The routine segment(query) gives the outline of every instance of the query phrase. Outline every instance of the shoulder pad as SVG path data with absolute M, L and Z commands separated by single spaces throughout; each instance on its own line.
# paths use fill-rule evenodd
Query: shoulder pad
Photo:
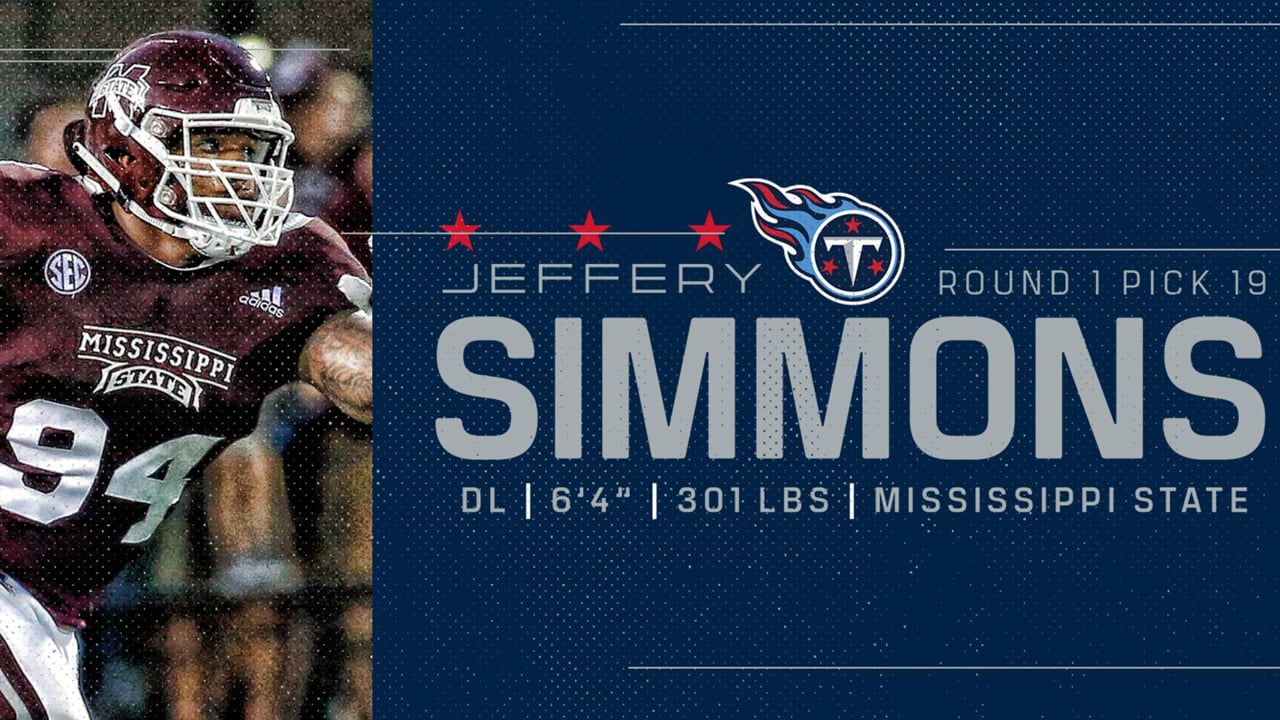
M 10 252 L 25 242 L 35 241 L 43 237 L 57 237 L 71 228 L 102 222 L 93 204 L 91 190 L 72 176 L 37 165 L 6 161 L 0 163 L 0 245 Z

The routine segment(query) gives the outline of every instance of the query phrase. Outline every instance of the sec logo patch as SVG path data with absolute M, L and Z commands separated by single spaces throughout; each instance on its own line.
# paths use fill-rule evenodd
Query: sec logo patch
M 59 294 L 68 296 L 77 294 L 87 288 L 91 275 L 91 268 L 85 257 L 76 251 L 68 249 L 62 249 L 53 253 L 47 261 L 44 269 L 45 279 L 50 288 Z

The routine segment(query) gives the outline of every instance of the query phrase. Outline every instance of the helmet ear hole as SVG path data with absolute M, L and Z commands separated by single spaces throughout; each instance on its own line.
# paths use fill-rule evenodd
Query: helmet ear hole
M 104 154 L 111 160 L 125 167 L 133 163 L 134 159 L 124 148 L 118 147 L 110 147 L 104 149 Z

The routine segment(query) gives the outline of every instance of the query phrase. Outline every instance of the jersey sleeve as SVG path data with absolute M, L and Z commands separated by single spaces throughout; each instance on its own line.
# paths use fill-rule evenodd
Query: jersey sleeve
M 289 285 L 284 301 L 286 305 L 283 309 L 287 322 L 272 339 L 241 362 L 242 377 L 251 378 L 258 391 L 266 393 L 284 383 L 297 379 L 299 356 L 309 337 L 327 319 L 336 313 L 356 309 L 339 288 L 340 278 L 349 274 L 368 282 L 369 275 L 351 253 L 340 235 L 322 221 L 298 216 L 298 225 L 286 231 L 268 263 L 272 267 L 285 267 L 284 276 Z
M 314 224 L 322 226 L 321 233 L 326 237 L 324 249 L 338 280 L 347 275 L 352 275 L 367 282 L 371 281 L 371 275 L 364 265 L 352 251 L 348 242 L 326 223 L 315 219 Z
M 339 283 L 344 275 L 352 275 L 367 282 L 371 279 L 364 267 L 351 252 L 346 242 L 335 230 L 322 220 L 312 219 L 303 228 L 307 233 L 307 248 L 306 253 L 309 258 L 309 276 L 306 285 L 306 295 L 310 303 L 323 318 L 340 311 L 355 308 L 339 288 Z

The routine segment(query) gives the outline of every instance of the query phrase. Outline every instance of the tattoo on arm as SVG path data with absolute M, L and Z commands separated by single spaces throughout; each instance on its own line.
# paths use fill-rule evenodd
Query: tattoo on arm
M 367 423 L 372 421 L 372 330 L 367 318 L 358 317 L 351 313 L 343 313 L 330 318 L 310 337 L 300 360 L 300 377 L 315 386 L 331 401 L 353 418 Z

